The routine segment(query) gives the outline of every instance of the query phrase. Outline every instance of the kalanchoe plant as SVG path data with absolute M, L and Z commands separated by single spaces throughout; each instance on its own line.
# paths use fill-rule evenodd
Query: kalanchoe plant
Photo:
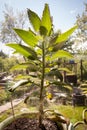
M 20 68 L 20 66 L 28 68 L 30 72 L 34 72 L 35 75 L 34 75 L 30 73 L 28 77 L 26 77 L 28 81 L 40 87 L 40 96 L 39 115 L 39 123 L 40 127 L 42 127 L 43 111 L 44 90 L 46 87 L 46 83 L 50 85 L 51 84 L 55 83 L 55 79 L 52 79 L 48 81 L 48 78 L 47 78 L 51 73 L 51 76 L 53 71 L 53 76 L 56 75 L 57 77 L 58 73 L 58 68 L 55 68 L 54 66 L 55 61 L 59 58 L 72 58 L 72 56 L 69 52 L 62 50 L 62 48 L 65 42 L 74 31 L 77 27 L 78 26 L 75 26 L 70 29 L 66 32 L 60 35 L 59 35 L 56 33 L 54 33 L 52 19 L 49 8 L 48 4 L 45 4 L 45 5 L 41 19 L 36 13 L 29 9 L 27 11 L 29 19 L 30 22 L 33 28 L 34 29 L 29 28 L 29 30 L 24 30 L 15 28 L 14 30 L 21 39 L 23 40 L 24 44 L 10 43 L 7 44 L 7 46 L 9 46 L 15 50 L 15 53 L 19 53 L 24 56 L 27 60 L 26 59 L 25 63 L 19 65 Z M 12 90 L 13 90 L 16 88 L 14 87 Z M 17 85 L 16 87 L 18 87 Z

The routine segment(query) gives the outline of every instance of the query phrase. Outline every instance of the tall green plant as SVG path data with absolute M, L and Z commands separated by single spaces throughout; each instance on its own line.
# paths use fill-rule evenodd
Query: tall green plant
M 46 87 L 46 83 L 55 83 L 54 80 L 55 79 L 52 79 L 48 81 L 47 75 L 51 74 L 49 73 L 54 71 L 53 76 L 57 74 L 55 72 L 54 65 L 55 61 L 59 58 L 65 57 L 67 58 L 71 58 L 72 56 L 71 54 L 66 51 L 62 50 L 61 49 L 64 44 L 64 43 L 74 31 L 77 27 L 78 26 L 75 26 L 70 29 L 66 32 L 60 35 L 54 33 L 52 20 L 48 4 L 45 4 L 41 19 L 35 12 L 34 12 L 29 9 L 27 10 L 28 14 L 29 20 L 33 28 L 34 29 L 29 28 L 29 30 L 24 30 L 15 28 L 14 30 L 17 34 L 24 42 L 24 44 L 22 45 L 15 43 L 9 43 L 6 45 L 12 47 L 15 51 L 15 53 L 19 53 L 21 54 L 28 59 L 25 63 L 19 65 L 22 66 L 24 68 L 28 68 L 31 72 L 35 72 L 34 75 L 30 73 L 28 77 L 27 77 L 29 81 L 30 82 L 39 86 L 40 88 L 40 98 L 39 115 L 39 123 L 40 127 L 42 127 L 43 109 L 44 91 L 44 90 Z M 57 49 L 54 48 L 57 46 Z M 14 90 L 15 88 L 11 89 Z

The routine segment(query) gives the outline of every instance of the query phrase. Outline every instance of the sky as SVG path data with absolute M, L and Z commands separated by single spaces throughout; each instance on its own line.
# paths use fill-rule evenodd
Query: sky
M 85 8 L 84 3 L 87 3 L 87 0 L 0 0 L 0 20 L 1 22 L 4 18 L 4 16 L 3 12 L 5 8 L 4 5 L 7 4 L 11 7 L 13 7 L 15 13 L 18 9 L 18 11 L 24 11 L 22 10 L 26 11 L 27 9 L 28 8 L 34 11 L 40 16 L 42 16 L 42 12 L 44 8 L 44 4 L 46 3 L 50 4 L 49 5 L 51 16 L 53 16 L 53 22 L 55 30 L 59 30 L 58 29 L 62 30 L 62 32 L 65 32 L 66 31 L 74 25 L 76 21 L 76 17 L 79 13 L 81 15 Z

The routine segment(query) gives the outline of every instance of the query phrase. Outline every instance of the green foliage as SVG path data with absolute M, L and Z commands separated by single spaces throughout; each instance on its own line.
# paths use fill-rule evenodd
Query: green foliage
M 82 54 L 82 53 L 78 56 L 81 57 L 79 56 L 83 55 L 82 60 L 82 75 L 83 81 L 86 80 L 87 80 L 87 61 L 85 60 L 86 58 L 86 54 Z M 77 69 L 77 75 L 80 80 L 81 78 L 81 59 L 80 62 L 78 58 L 76 61 L 78 66 Z
M 44 93 L 45 86 L 47 79 L 46 80 L 47 75 L 45 72 L 46 68 L 49 68 L 49 72 L 51 72 L 51 71 L 54 66 L 53 61 L 55 61 L 59 58 L 65 57 L 68 58 L 72 58 L 72 55 L 68 52 L 65 51 L 60 48 L 55 52 L 54 53 L 53 49 L 57 44 L 61 44 L 61 43 L 66 41 L 68 38 L 74 31 L 77 27 L 78 26 L 75 26 L 70 29 L 64 33 L 60 35 L 56 34 L 56 36 L 54 33 L 52 21 L 50 14 L 50 12 L 48 4 L 45 4 L 44 10 L 43 11 L 42 18 L 38 18 L 40 17 L 34 12 L 30 10 L 28 10 L 28 15 L 30 22 L 33 27 L 34 31 L 30 31 L 32 30 L 30 28 L 28 31 L 20 29 L 14 29 L 14 30 L 18 35 L 25 43 L 22 45 L 10 43 L 6 45 L 11 47 L 16 50 L 15 51 L 15 52 L 20 53 L 24 56 L 28 58 L 28 63 L 30 64 L 32 59 L 32 63 L 36 66 L 37 66 L 37 72 L 36 72 L 33 74 L 31 74 L 32 70 L 31 72 L 29 68 L 30 73 L 31 77 L 30 75 L 29 82 L 30 82 L 36 85 L 37 84 L 40 88 L 40 102 L 39 113 L 40 111 L 39 118 L 39 122 L 41 125 L 42 121 L 41 123 L 43 109 L 43 105 Z M 60 76 L 61 77 L 56 77 L 58 78 L 62 77 Z M 62 47 L 64 45 L 63 43 Z M 30 58 L 33 57 L 33 59 Z M 18 87 L 17 85 L 16 89 Z M 54 35 L 55 37 L 52 36 Z M 38 30 L 38 34 L 37 32 Z M 56 74 L 55 72 L 54 74 Z
M 38 41 L 38 39 L 34 33 L 30 30 L 26 31 L 27 30 L 18 29 L 14 29 L 17 34 L 24 42 L 30 46 L 35 46 Z M 32 39 L 33 39 L 33 40 L 32 41 Z
M 78 16 L 75 18 L 77 18 L 76 23 L 78 26 L 78 30 L 76 34 L 77 34 L 78 39 L 82 40 L 84 41 L 82 42 L 87 41 L 87 2 L 83 5 L 85 5 L 85 8 L 82 14 L 80 15 L 79 13 Z
M 71 119 L 70 120 L 73 124 L 77 122 L 77 121 L 81 121 L 82 119 L 82 112 L 84 108 L 85 107 L 79 107 L 73 108 L 72 106 L 68 106 L 67 104 L 67 106 L 61 105 L 56 105 L 55 107 L 55 104 L 52 104 L 48 109 L 54 110 L 59 112 L 64 116 L 67 118 Z M 5 112 L 0 114 L 0 122 L 1 122 L 8 117 L 9 117 L 10 114 L 11 116 L 11 110 L 9 110 Z M 15 113 L 18 114 L 20 113 L 20 109 L 22 108 L 26 108 L 26 106 L 23 102 L 19 104 L 20 105 L 15 106 Z M 32 115 L 32 111 L 37 111 L 37 108 L 35 107 L 31 107 L 31 106 L 27 109 L 29 109 L 29 112 L 30 110 Z
M 1 90 L 1 85 L 0 88 L 0 105 L 4 103 L 5 101 L 6 99 L 7 101 L 7 95 L 5 91 L 6 90 Z
M 87 80 L 86 80 L 80 84 L 80 88 L 81 88 L 83 94 L 87 94 Z
M 27 10 L 28 16 L 33 27 L 36 32 L 38 32 L 40 27 L 41 21 L 38 15 L 34 12 L 29 9 Z
M 34 50 L 33 49 L 23 45 L 19 44 L 16 44 L 12 43 L 14 44 L 10 44 L 8 45 L 17 51 L 14 53 L 18 53 L 17 52 L 28 58 L 30 56 L 34 57 L 35 59 L 37 56 Z M 29 52 L 30 52 L 30 53 L 29 54 Z
M 86 80 L 87 80 L 87 61 L 85 59 L 82 63 L 83 75 L 83 79 Z
M 0 41 L 4 43 L 7 43 L 11 41 L 12 42 L 16 41 L 16 42 L 20 43 L 21 41 L 20 40 L 13 30 L 14 27 L 25 28 L 28 21 L 28 19 L 27 19 L 25 11 L 23 11 L 19 12 L 18 10 L 14 12 L 13 8 L 11 7 L 7 4 L 5 4 L 3 10 L 3 14 L 4 18 L 1 22 L 0 25 L 0 35 L 1 33 L 0 37 Z
M 5 58 L 9 57 L 2 51 L 0 51 L 0 57 Z
M 67 57 L 68 58 L 72 58 L 73 56 L 69 53 L 63 50 L 58 50 L 57 52 L 52 55 L 52 57 L 50 57 L 51 62 L 52 61 L 59 58 L 63 58 Z
M 57 110 L 61 113 L 66 117 L 68 117 L 73 124 L 77 122 L 77 121 L 81 121 L 82 119 L 82 117 L 83 107 L 77 107 L 73 108 L 72 106 L 68 106 L 67 104 L 67 106 L 61 105 L 57 106 L 59 105 L 54 106 L 56 105 L 52 105 L 51 108 L 51 109 L 56 110 Z
M 14 65 L 18 64 L 18 61 L 16 57 L 9 57 L 11 58 L 5 57 L 6 58 L 0 57 L 0 72 L 5 72 L 6 70 L 6 72 L 10 71 L 10 70 Z
M 47 31 L 47 35 L 49 35 L 52 29 L 52 22 L 50 14 L 50 10 L 49 9 L 48 4 L 45 4 L 45 5 L 42 16 L 41 23 L 41 27 L 44 27 Z
M 60 35 L 59 36 L 56 41 L 56 43 L 59 43 L 67 41 L 67 40 L 72 33 L 74 32 L 77 27 L 78 26 L 75 26 L 73 27 L 64 33 Z
M 38 30 L 39 32 L 38 34 L 30 30 L 28 31 L 20 29 L 14 29 L 15 31 L 18 35 L 25 43 L 24 45 L 17 44 L 12 43 L 6 44 L 11 47 L 16 50 L 14 51 L 17 53 L 19 53 L 28 58 L 29 62 L 31 62 L 31 60 L 33 60 L 34 66 L 39 66 L 37 67 L 40 75 L 37 75 L 38 78 L 43 77 L 45 70 L 43 70 L 47 67 L 45 65 L 47 61 L 48 66 L 50 66 L 51 62 L 55 60 L 55 61 L 59 58 L 65 57 L 70 58 L 72 58 L 72 55 L 69 53 L 65 51 L 60 48 L 55 52 L 52 51 L 55 46 L 55 45 L 60 44 L 63 42 L 66 41 L 67 39 L 73 32 L 77 27 L 78 26 L 75 26 L 64 33 L 58 36 L 58 34 L 57 33 L 56 38 L 51 36 L 54 34 L 52 30 L 53 30 L 52 22 L 48 5 L 46 3 L 43 12 L 41 20 L 38 15 L 30 10 L 28 10 L 28 13 L 29 19 L 32 24 L 32 25 L 35 29 L 35 31 Z M 38 29 L 36 29 L 35 23 L 34 21 L 36 17 L 36 21 L 37 19 L 36 26 L 38 23 Z M 43 28 L 48 32 L 45 33 L 43 32 Z M 51 68 L 49 68 L 49 71 L 51 71 Z M 63 47 L 64 43 L 62 45 Z M 23 65 L 22 63 L 21 67 Z M 40 84 L 39 82 L 38 86 Z M 30 64 L 32 63 L 28 63 Z M 31 70 L 30 68 L 29 70 Z M 55 42 L 52 42 L 53 41 Z M 59 77 L 60 79 L 60 76 Z

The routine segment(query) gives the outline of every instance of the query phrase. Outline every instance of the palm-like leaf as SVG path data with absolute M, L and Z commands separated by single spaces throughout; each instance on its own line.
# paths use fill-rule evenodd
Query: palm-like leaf
M 51 75 L 52 77 L 56 76 L 56 78 L 61 79 L 59 80 L 63 81 L 63 77 L 61 73 L 56 69 L 52 69 L 48 74 L 49 78 Z
M 38 40 L 38 36 L 37 38 L 36 36 L 31 30 L 27 31 L 26 30 L 18 29 L 14 28 L 16 29 L 14 29 L 17 34 L 24 42 L 30 46 L 34 47 L 38 42 L 39 38 Z
M 48 4 L 45 4 L 45 8 L 44 8 L 42 17 L 41 26 L 45 28 L 46 28 L 47 32 L 47 34 L 48 36 L 51 31 L 52 27 L 52 22 L 50 14 L 50 10 L 49 9 Z
M 65 58 L 65 57 L 69 58 L 73 58 L 73 57 L 69 52 L 62 50 L 60 50 L 55 53 L 50 57 L 50 61 L 57 60 L 55 59 L 61 58 Z
M 77 26 L 75 26 L 73 27 L 64 33 L 58 36 L 57 40 L 56 38 L 56 43 L 60 43 L 65 41 L 68 40 L 68 39 L 72 33 L 76 30 Z
M 14 79 L 14 81 L 18 81 L 24 79 L 22 80 L 27 80 L 25 79 L 29 80 L 29 83 L 33 83 L 30 81 L 30 75 L 28 75 L 18 74 Z
M 34 12 L 29 9 L 27 10 L 28 14 L 29 20 L 35 31 L 38 32 L 41 24 L 41 21 L 38 15 Z
M 23 64 L 19 64 L 14 66 L 10 69 L 10 71 L 19 70 L 26 70 L 27 69 L 29 65 Z
M 55 80 L 54 80 L 50 83 L 56 85 L 59 90 L 64 90 L 65 88 L 65 91 L 71 91 L 72 89 L 73 88 L 69 85 L 65 83 Z
M 6 45 L 16 50 L 16 52 L 20 53 L 21 54 L 26 57 L 29 57 L 31 55 L 28 51 L 24 49 L 22 45 L 13 43 L 9 43 Z
M 37 67 L 38 69 L 37 65 L 36 65 L 32 63 L 24 63 L 16 65 L 11 68 L 11 71 L 18 70 L 23 70 L 30 69 L 28 70 L 34 72 L 37 71 Z
M 69 85 L 67 84 L 63 86 L 66 90 L 68 90 L 72 91 L 74 89 Z
M 71 72 L 68 68 L 58 68 L 59 71 L 64 71 L 68 73 L 72 73 Z
M 21 44 L 9 43 L 6 45 L 14 49 L 15 49 L 16 53 L 18 52 L 19 53 L 28 58 L 30 57 L 28 56 L 33 56 L 35 60 L 36 57 L 37 59 L 37 55 L 35 51 L 29 47 L 25 46 Z
M 75 26 L 73 27 L 64 33 L 59 35 L 60 34 L 54 34 L 50 39 L 50 43 L 49 47 L 53 48 L 51 50 L 54 52 L 58 51 L 58 50 L 62 49 L 66 46 L 66 42 L 70 36 L 75 30 L 77 27 L 78 26 Z M 67 47 L 69 44 L 68 42 Z
M 13 85 L 14 86 L 9 87 L 9 91 L 12 92 L 20 86 L 23 85 L 27 84 L 29 81 L 27 80 L 21 80 L 17 82 Z

